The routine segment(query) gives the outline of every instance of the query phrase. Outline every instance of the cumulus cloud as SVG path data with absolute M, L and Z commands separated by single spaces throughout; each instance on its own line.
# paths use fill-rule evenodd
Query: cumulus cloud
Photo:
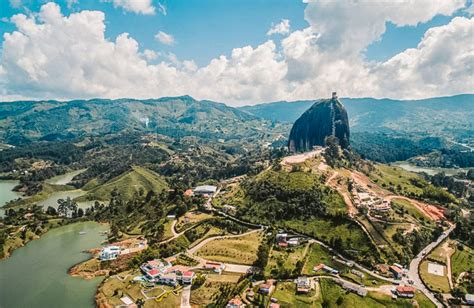
M 443 1 L 438 3 L 438 9 L 425 8 L 431 13 L 421 12 L 414 18 L 414 8 L 401 10 L 406 16 L 392 16 L 380 5 L 378 14 L 370 12 L 369 22 L 346 15 L 330 2 L 309 4 L 305 13 L 309 24 L 307 28 L 290 32 L 278 45 L 271 39 L 257 46 L 247 46 L 233 49 L 229 56 L 221 55 L 211 60 L 206 66 L 198 67 L 193 60 L 180 60 L 174 54 L 140 48 L 138 42 L 125 32 L 110 40 L 105 35 L 105 15 L 99 11 L 83 11 L 64 16 L 56 3 L 46 3 L 38 14 L 27 16 L 19 13 L 11 18 L 17 29 L 11 33 L 5 33 L 0 63 L 0 97 L 15 99 L 19 96 L 40 99 L 64 99 L 102 97 L 114 98 L 125 97 L 147 98 L 188 94 L 200 99 L 208 99 L 240 105 L 264 101 L 310 99 L 328 96 L 334 89 L 344 96 L 359 97 L 363 96 L 405 98 L 414 98 L 472 92 L 474 61 L 474 46 L 468 43 L 473 37 L 474 18 L 457 17 L 445 25 L 429 29 L 416 47 L 408 49 L 383 62 L 367 62 L 363 56 L 364 49 L 385 31 L 383 20 L 393 22 L 398 25 L 414 24 L 428 20 L 438 14 L 451 14 L 459 7 Z M 327 14 L 321 14 L 312 5 L 333 5 L 333 9 L 323 8 Z M 327 20 L 336 17 L 345 25 L 341 28 Z M 337 37 L 338 32 L 347 42 Z M 352 32 L 344 30 L 352 26 Z M 365 2 L 356 2 L 363 6 Z
M 152 4 L 152 0 L 104 0 L 102 1 L 108 2 L 112 2 L 115 8 L 116 7 L 120 7 L 124 10 L 130 12 L 132 12 L 138 14 L 151 15 L 155 14 L 155 8 Z
M 275 25 L 271 25 L 273 26 L 268 30 L 267 35 L 280 34 L 288 34 L 290 31 L 290 21 L 287 19 L 282 19 L 281 22 Z
M 162 31 L 160 31 L 155 35 L 155 39 L 161 43 L 167 45 L 172 45 L 176 42 L 175 41 L 174 37 L 170 34 L 166 33 Z

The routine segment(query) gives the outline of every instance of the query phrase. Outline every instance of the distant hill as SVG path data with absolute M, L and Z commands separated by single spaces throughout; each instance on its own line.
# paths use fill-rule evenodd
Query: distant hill
M 339 139 L 341 146 L 345 148 L 349 146 L 349 123 L 347 113 L 341 102 L 336 98 L 321 100 L 316 102 L 296 120 L 291 130 L 289 138 L 289 150 L 292 152 L 302 152 L 311 150 L 315 146 L 324 146 L 326 136 L 335 136 Z
M 448 97 L 441 97 L 418 100 L 400 100 L 365 98 L 342 98 L 341 100 L 347 110 L 350 122 L 351 130 L 355 132 L 367 131 L 371 132 L 378 131 L 426 131 L 450 134 L 454 131 L 474 131 L 474 94 L 465 94 Z M 274 121 L 293 122 L 316 101 L 313 100 L 288 102 L 282 101 L 238 108 L 255 116 Z
M 16 145 L 31 141 L 44 140 L 48 141 L 70 139 L 87 135 L 100 135 L 125 131 L 155 132 L 174 137 L 180 137 L 190 135 L 211 138 L 240 138 L 263 128 L 261 119 L 240 110 L 219 103 L 208 101 L 198 101 L 189 96 L 181 96 L 147 100 L 125 99 L 110 100 L 106 99 L 78 100 L 68 102 L 48 101 L 24 101 L 0 103 L 0 142 Z
M 131 200 L 136 192 L 137 194 L 142 188 L 145 195 L 151 190 L 157 194 L 167 188 L 168 186 L 164 179 L 159 175 L 152 171 L 142 167 L 134 166 L 131 170 L 111 180 L 88 191 L 86 195 L 80 197 L 77 201 L 92 200 L 99 200 L 104 201 L 110 199 L 111 192 L 115 189 L 118 191 L 125 200 Z

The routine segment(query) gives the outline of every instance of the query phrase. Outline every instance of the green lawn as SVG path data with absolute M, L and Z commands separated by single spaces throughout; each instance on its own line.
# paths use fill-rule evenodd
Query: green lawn
M 313 271 L 313 267 L 321 263 L 323 263 L 329 266 L 340 270 L 345 267 L 343 265 L 333 260 L 332 256 L 328 250 L 322 246 L 316 243 L 312 243 L 310 247 L 307 255 L 307 259 L 303 268 L 302 274 L 307 275 L 311 275 L 318 274 Z
M 462 272 L 470 271 L 474 271 L 474 250 L 466 246 L 461 244 L 462 246 L 462 250 L 456 247 L 455 253 L 451 257 L 451 263 L 453 283 L 457 279 Z
M 278 303 L 283 307 L 321 307 L 320 303 L 318 294 L 314 291 L 312 291 L 306 295 L 302 294 L 296 294 L 296 284 L 293 282 L 280 282 L 276 285 L 274 293 L 270 296 L 277 299 L 278 299 Z
M 392 190 L 404 195 L 412 194 L 419 195 L 423 194 L 423 189 L 420 188 L 412 184 L 412 181 L 423 181 L 420 176 L 414 173 L 405 170 L 399 167 L 395 167 L 382 164 L 375 164 L 376 171 L 370 173 L 370 179 L 384 188 Z
M 272 270 L 276 270 L 279 268 L 278 264 L 282 264 L 282 267 L 292 272 L 295 270 L 296 264 L 299 260 L 300 261 L 304 262 L 305 254 L 308 250 L 307 246 L 310 244 L 306 244 L 296 248 L 284 249 L 279 250 L 272 248 L 268 261 L 267 265 L 265 268 L 265 275 L 270 277 Z
M 420 266 L 420 274 L 421 278 L 430 290 L 437 291 L 442 293 L 446 293 L 450 292 L 450 289 L 448 279 L 446 273 L 446 267 L 445 270 L 444 274 L 446 275 L 442 276 L 435 275 L 428 273 L 428 265 L 429 261 L 423 261 Z

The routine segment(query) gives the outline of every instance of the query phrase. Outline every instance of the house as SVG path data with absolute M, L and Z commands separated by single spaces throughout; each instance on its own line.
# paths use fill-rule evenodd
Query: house
M 280 308 L 280 305 L 277 303 L 270 303 L 269 308 Z
M 399 279 L 401 279 L 403 275 L 403 273 L 402 269 L 397 266 L 393 265 L 389 267 L 390 272 L 393 274 L 394 278 Z
M 415 294 L 415 288 L 411 286 L 397 286 L 395 292 L 397 296 L 402 297 L 409 298 L 413 298 Z
M 121 302 L 125 305 L 121 307 L 127 307 L 131 308 L 133 307 L 137 307 L 137 305 L 127 296 L 123 296 L 125 297 L 120 298 Z
M 178 281 L 176 273 L 166 273 L 164 274 L 160 274 L 158 281 L 160 283 L 168 285 L 175 286 L 177 285 Z
M 269 280 L 268 279 L 265 283 L 261 284 L 259 288 L 259 292 L 263 294 L 270 294 L 272 292 L 273 286 L 273 281 Z
M 221 274 L 224 270 L 225 268 L 225 264 L 216 262 L 206 262 L 204 266 L 205 269 L 211 269 L 215 272 L 219 274 Z
M 192 189 L 187 189 L 184 193 L 183 195 L 186 197 L 190 197 L 194 195 L 192 194 L 194 194 Z
M 292 238 L 288 240 L 287 239 L 287 244 L 291 246 L 295 246 L 299 245 L 299 238 Z
M 335 275 L 339 274 L 339 271 L 333 268 L 326 265 L 324 265 L 323 268 L 323 270 L 327 272 Z
M 474 294 L 466 294 L 465 297 L 466 303 L 469 305 L 474 305 Z
M 284 248 L 288 247 L 288 243 L 286 242 L 278 242 L 278 244 L 277 245 L 282 248 Z
M 159 280 L 161 273 L 158 269 L 154 268 L 144 273 L 144 275 L 145 279 L 151 282 L 155 282 Z
M 353 292 L 359 295 L 359 296 L 363 296 L 363 297 L 367 295 L 368 291 L 364 288 L 358 285 L 344 281 L 345 280 L 338 280 L 338 284 L 340 284 L 343 289 Z
M 304 276 L 300 277 L 298 277 L 296 283 L 297 293 L 307 293 L 310 291 L 311 285 L 310 280 L 308 277 Z
M 209 196 L 213 194 L 217 191 L 217 187 L 212 185 L 203 185 L 201 186 L 197 186 L 193 191 L 194 194 L 197 195 L 205 196 Z
M 240 308 L 245 307 L 245 303 L 244 305 L 239 297 L 235 297 L 230 300 L 226 306 L 226 308 Z
M 157 259 L 153 259 L 155 260 L 151 260 L 141 265 L 140 270 L 141 268 L 142 272 L 146 273 L 153 269 L 157 269 L 159 272 L 164 273 L 167 269 L 171 268 L 171 264 L 169 262 L 162 260 L 164 261 Z
M 321 263 L 321 264 L 318 265 L 313 267 L 313 271 L 316 272 L 317 272 L 325 267 L 325 265 Z
M 288 234 L 286 233 L 277 233 L 275 238 L 276 240 L 276 242 L 286 242 Z
M 192 284 L 193 279 L 195 275 L 195 273 L 190 271 L 184 271 L 186 272 L 182 272 L 180 276 L 178 276 L 183 284 Z
M 357 270 L 353 269 L 352 268 L 351 273 L 363 279 L 365 278 L 365 274 Z
M 102 248 L 102 249 L 99 255 L 99 260 L 102 261 L 107 261 L 117 259 L 121 252 L 121 248 L 118 246 L 109 246 Z
M 387 274 L 389 270 L 389 266 L 384 264 L 379 264 L 375 266 L 377 267 L 376 268 L 379 272 L 383 274 Z

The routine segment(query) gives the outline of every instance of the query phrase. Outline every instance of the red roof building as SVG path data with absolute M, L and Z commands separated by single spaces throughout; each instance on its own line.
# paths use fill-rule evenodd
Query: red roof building
M 410 297 L 408 298 L 414 297 L 416 289 L 414 287 L 410 286 L 397 286 L 396 289 L 396 294 L 401 297 Z

